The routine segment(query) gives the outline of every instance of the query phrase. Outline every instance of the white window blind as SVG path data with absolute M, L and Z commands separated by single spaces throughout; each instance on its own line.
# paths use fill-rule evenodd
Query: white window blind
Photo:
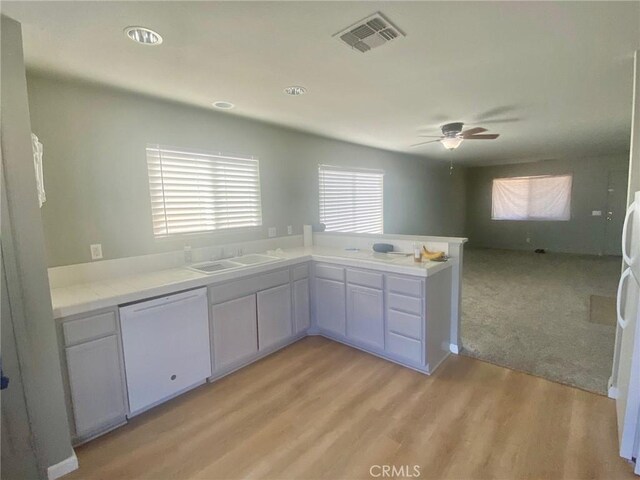
M 261 226 L 262 222 L 259 167 L 258 159 L 251 157 L 213 153 L 154 145 L 148 145 L 146 149 L 154 235 L 160 237 L 201 232 L 207 232 L 224 229 Z
M 540 176 L 494 179 L 492 190 L 492 220 L 542 220 L 565 221 L 570 219 L 570 214 L 572 179 L 572 175 L 561 175 L 557 176 Z
M 383 172 L 379 170 L 359 169 L 350 169 L 324 165 L 319 165 L 319 191 L 320 221 L 325 224 L 327 231 L 365 233 L 383 233 Z

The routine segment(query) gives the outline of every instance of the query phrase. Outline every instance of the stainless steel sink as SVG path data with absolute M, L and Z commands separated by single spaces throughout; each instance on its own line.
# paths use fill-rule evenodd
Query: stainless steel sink
M 233 261 L 225 260 L 217 260 L 219 261 L 202 262 L 204 263 L 195 264 L 188 267 L 191 270 L 201 273 L 208 274 L 212 274 L 224 270 L 241 267 L 245 265 Z
M 281 260 L 280 258 L 267 255 L 257 254 L 249 254 L 242 256 L 233 258 L 232 262 L 238 263 L 244 265 L 251 265 L 271 262 Z

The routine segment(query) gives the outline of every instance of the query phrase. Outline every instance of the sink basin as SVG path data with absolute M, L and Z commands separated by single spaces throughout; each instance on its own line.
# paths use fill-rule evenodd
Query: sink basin
M 210 274 L 229 269 L 233 268 L 237 268 L 243 266 L 242 264 L 227 260 L 220 260 L 218 261 L 213 261 L 196 264 L 186 267 L 192 270 L 201 273 Z
M 267 255 L 257 254 L 250 254 L 239 257 L 234 257 L 233 262 L 244 265 L 251 265 L 265 263 L 280 260 L 280 258 Z

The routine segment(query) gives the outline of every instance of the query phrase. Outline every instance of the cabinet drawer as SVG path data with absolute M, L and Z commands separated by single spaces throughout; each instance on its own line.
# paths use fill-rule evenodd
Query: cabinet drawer
M 62 326 L 65 341 L 65 345 L 69 345 L 93 339 L 110 334 L 116 333 L 117 328 L 116 313 L 111 311 L 92 316 L 64 322 Z
M 225 283 L 210 287 L 209 291 L 211 303 L 215 304 L 242 297 L 264 290 L 289 283 L 289 271 L 287 269 L 260 275 L 248 277 L 235 281 Z
M 387 276 L 387 283 L 389 292 L 392 292 L 410 296 L 418 297 L 422 297 L 422 281 L 419 279 L 414 279 L 405 277 L 391 276 Z
M 344 281 L 344 268 L 323 264 L 316 264 L 315 269 L 315 276 L 321 278 L 338 281 Z
M 412 297 L 390 293 L 388 296 L 388 308 L 421 316 L 422 312 L 422 298 Z
M 406 359 L 414 363 L 422 365 L 423 364 L 422 355 L 422 345 L 420 341 L 402 336 L 391 332 L 387 332 L 386 339 L 386 345 L 385 350 L 389 353 Z
M 383 275 L 378 273 L 369 272 L 360 270 L 356 270 L 348 269 L 346 274 L 348 283 L 360 285 L 378 289 L 383 289 Z
M 418 340 L 422 339 L 422 321 L 421 317 L 394 310 L 388 310 L 387 323 L 387 327 L 390 332 L 394 332 Z
M 306 278 L 308 278 L 309 274 L 309 265 L 310 264 L 306 263 L 305 264 L 294 266 L 292 269 L 292 280 L 295 281 Z

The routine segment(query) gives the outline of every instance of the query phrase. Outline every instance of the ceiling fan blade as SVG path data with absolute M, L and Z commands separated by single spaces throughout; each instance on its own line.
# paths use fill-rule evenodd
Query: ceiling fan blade
M 487 131 L 487 129 L 480 127 L 475 127 L 462 132 L 460 135 L 464 138 L 468 137 L 467 136 L 476 134 L 481 133 Z
M 501 118 L 489 120 L 483 120 L 482 123 L 485 124 L 493 124 L 512 123 L 521 121 L 521 118 L 513 117 L 504 117 L 506 118 Z
M 477 140 L 475 139 L 484 140 L 495 139 L 499 137 L 499 134 L 486 134 L 482 135 L 475 135 L 462 137 L 466 140 Z
M 411 145 L 409 146 L 412 147 L 416 147 L 421 146 L 427 144 L 438 142 L 441 140 L 430 140 L 432 141 L 423 142 Z
M 439 138 L 437 139 L 443 138 L 442 135 L 428 135 L 418 134 L 419 137 L 434 138 Z

